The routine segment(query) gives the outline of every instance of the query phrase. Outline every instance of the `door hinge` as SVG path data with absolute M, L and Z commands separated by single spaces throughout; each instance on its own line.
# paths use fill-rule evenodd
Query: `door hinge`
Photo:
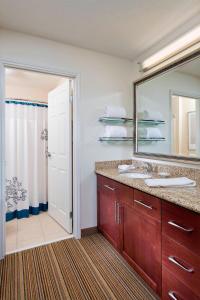
M 71 210 L 70 215 L 71 220 L 73 216 L 73 212 Z
M 73 95 L 70 95 L 70 99 L 69 97 L 71 103 L 73 103 Z
M 73 101 L 73 87 L 70 86 L 70 90 L 69 95 L 71 104 Z

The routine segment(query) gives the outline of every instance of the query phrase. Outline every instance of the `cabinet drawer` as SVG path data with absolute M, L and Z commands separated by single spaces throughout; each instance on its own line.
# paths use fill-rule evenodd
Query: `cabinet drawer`
M 200 293 L 200 257 L 195 254 L 166 236 L 162 236 L 162 262 L 165 267 L 181 281 L 196 294 L 199 295 Z
M 134 208 L 142 213 L 146 214 L 157 219 L 161 219 L 161 200 L 158 198 L 145 193 L 137 190 L 134 190 Z
M 117 182 L 109 178 L 103 177 L 101 179 L 101 186 L 102 190 L 110 192 L 114 192 L 116 190 Z
M 162 206 L 162 226 L 163 233 L 170 237 L 179 243 L 183 245 L 200 256 L 200 215 L 192 212 L 186 209 L 173 204 L 168 203 L 163 201 Z
M 196 295 L 187 287 L 171 273 L 164 267 L 163 266 L 162 279 L 162 300 L 200 300 L 200 298 Z
M 128 205 L 129 207 L 133 207 L 133 199 L 134 189 L 130 187 L 123 184 L 117 183 L 116 190 L 116 196 L 121 205 Z

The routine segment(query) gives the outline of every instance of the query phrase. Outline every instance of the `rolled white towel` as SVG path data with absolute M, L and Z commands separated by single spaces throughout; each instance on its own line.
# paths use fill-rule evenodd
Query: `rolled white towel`
M 123 126 L 105 126 L 104 137 L 127 137 L 127 128 Z
M 118 165 L 118 169 L 119 173 L 128 172 L 130 170 L 132 170 L 136 168 L 133 164 L 129 165 L 126 164 L 122 165 Z
M 148 111 L 144 110 L 146 111 L 140 112 L 138 113 L 138 117 L 139 119 L 150 120 L 154 120 L 158 121 L 163 120 L 163 116 L 162 113 L 161 113 L 158 111 Z
M 162 179 L 146 179 L 145 182 L 149 187 L 192 187 L 196 186 L 196 182 L 195 181 L 190 179 L 186 177 L 179 177 L 175 178 L 171 178 L 167 179 L 168 178 Z
M 163 138 L 162 134 L 159 128 L 152 127 L 148 127 L 142 128 L 143 127 L 139 128 L 138 129 L 138 136 L 141 138 Z
M 109 105 L 105 107 L 105 111 L 104 116 L 107 117 L 112 117 L 125 118 L 126 116 L 126 111 L 124 107 L 120 106 L 113 106 Z

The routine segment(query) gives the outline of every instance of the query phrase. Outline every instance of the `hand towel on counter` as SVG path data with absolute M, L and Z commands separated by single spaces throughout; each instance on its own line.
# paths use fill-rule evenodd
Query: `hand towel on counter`
M 173 178 L 163 179 L 165 178 L 159 179 L 148 179 L 144 180 L 146 184 L 150 187 L 192 187 L 196 186 L 196 182 L 195 181 L 190 179 L 186 177 L 176 177 L 178 178 Z
M 104 137 L 127 137 L 127 128 L 123 126 L 105 126 Z
M 135 169 L 136 168 L 133 164 L 129 165 L 125 164 L 123 165 L 118 165 L 118 169 L 119 173 L 124 173 Z
M 105 107 L 105 111 L 104 116 L 107 117 L 125 118 L 126 116 L 126 111 L 124 107 L 120 106 L 113 106 L 109 105 Z
M 138 134 L 139 138 L 163 138 L 162 134 L 159 128 L 151 127 L 147 127 L 143 128 L 138 128 Z
M 161 121 L 163 120 L 163 116 L 162 113 L 161 113 L 158 111 L 148 111 L 144 110 L 146 111 L 140 112 L 138 114 L 138 118 L 140 119 L 147 120 L 151 121 L 149 120 Z

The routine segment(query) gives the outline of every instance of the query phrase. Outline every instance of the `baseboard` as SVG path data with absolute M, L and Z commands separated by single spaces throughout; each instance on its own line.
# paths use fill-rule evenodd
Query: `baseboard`
M 96 226 L 94 227 L 85 228 L 81 229 L 81 237 L 88 236 L 94 234 L 98 232 L 98 228 Z

